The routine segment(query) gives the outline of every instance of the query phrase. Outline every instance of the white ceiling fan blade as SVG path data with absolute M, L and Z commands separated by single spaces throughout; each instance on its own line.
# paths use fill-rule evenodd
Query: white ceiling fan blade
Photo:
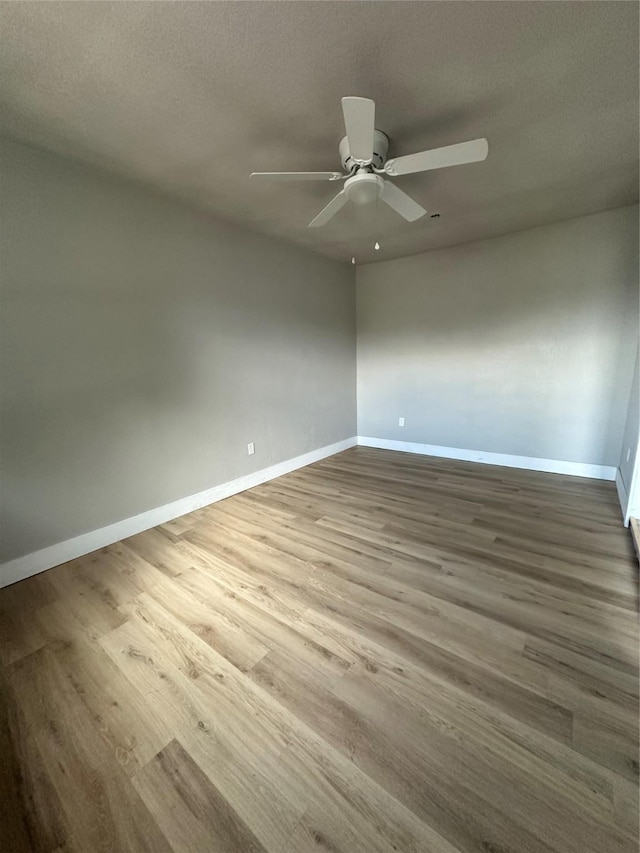
M 357 162 L 361 164 L 371 163 L 373 156 L 375 109 L 375 102 L 370 99 L 359 97 L 343 97 L 342 104 L 346 133 L 348 140 L 350 156 Z
M 388 160 L 384 166 L 384 171 L 391 176 L 395 176 L 431 170 L 446 167 L 465 164 L 485 160 L 488 154 L 488 141 L 482 138 Z
M 408 221 L 415 221 L 426 213 L 426 210 L 403 191 L 389 181 L 385 181 L 380 197 L 393 209 Z
M 257 177 L 273 181 L 295 181 L 299 180 L 322 181 L 336 181 L 342 179 L 346 176 L 338 172 L 252 172 L 250 177 Z
M 317 216 L 310 222 L 308 227 L 318 227 L 323 225 L 333 217 L 347 202 L 347 196 L 344 190 L 341 190 Z

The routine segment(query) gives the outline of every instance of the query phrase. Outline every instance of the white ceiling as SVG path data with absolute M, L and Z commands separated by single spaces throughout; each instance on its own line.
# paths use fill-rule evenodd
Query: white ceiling
M 115 171 L 245 225 L 340 259 L 381 260 L 484 238 L 635 202 L 638 198 L 638 3 L 629 2 L 258 2 L 21 2 L 0 4 L 0 133 Z M 368 96 L 377 100 L 377 126 L 391 135 L 391 157 L 486 135 L 491 149 L 485 162 L 395 179 L 398 185 L 439 218 L 406 223 L 384 205 L 357 210 L 348 205 L 323 229 L 307 229 L 307 224 L 340 188 L 332 183 L 262 185 L 248 177 L 252 170 L 339 170 L 338 143 L 344 133 L 340 99 L 344 95 Z M 379 253 L 372 250 L 376 238 L 383 246 Z

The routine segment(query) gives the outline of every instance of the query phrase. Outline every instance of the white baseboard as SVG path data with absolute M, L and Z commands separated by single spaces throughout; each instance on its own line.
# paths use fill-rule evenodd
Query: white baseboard
M 353 437 L 318 449 L 181 499 L 40 550 L 0 564 L 0 588 L 87 554 L 208 505 L 266 482 L 357 445 L 357 439 Z
M 538 471 L 614 481 L 616 475 L 616 467 L 591 464 L 488 452 L 385 439 L 358 436 L 357 443 L 362 446 L 468 461 Z
M 4 563 L 0 565 L 0 588 L 87 554 L 208 505 L 266 482 L 357 445 L 531 470 L 616 481 L 621 503 L 626 510 L 628 501 L 619 472 L 613 467 L 478 451 L 392 440 L 358 436 L 335 443 L 181 499 Z

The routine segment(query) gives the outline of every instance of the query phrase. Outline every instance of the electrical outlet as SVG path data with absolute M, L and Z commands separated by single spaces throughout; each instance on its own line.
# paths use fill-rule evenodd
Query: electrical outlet
M 629 448 L 627 449 L 626 460 L 628 462 L 630 460 L 631 448 Z
M 404 417 L 399 417 L 399 419 L 398 423 L 400 427 L 404 427 L 405 423 L 405 421 Z
M 247 448 L 248 455 L 254 455 L 255 451 L 255 446 L 253 442 L 249 442 L 251 443 L 248 443 Z

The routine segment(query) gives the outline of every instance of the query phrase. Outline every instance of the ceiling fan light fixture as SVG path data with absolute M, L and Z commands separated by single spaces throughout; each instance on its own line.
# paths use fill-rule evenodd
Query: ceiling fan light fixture
M 360 205 L 368 204 L 375 201 L 380 193 L 384 184 L 383 179 L 377 175 L 370 173 L 359 173 L 346 180 L 344 189 L 350 202 Z

